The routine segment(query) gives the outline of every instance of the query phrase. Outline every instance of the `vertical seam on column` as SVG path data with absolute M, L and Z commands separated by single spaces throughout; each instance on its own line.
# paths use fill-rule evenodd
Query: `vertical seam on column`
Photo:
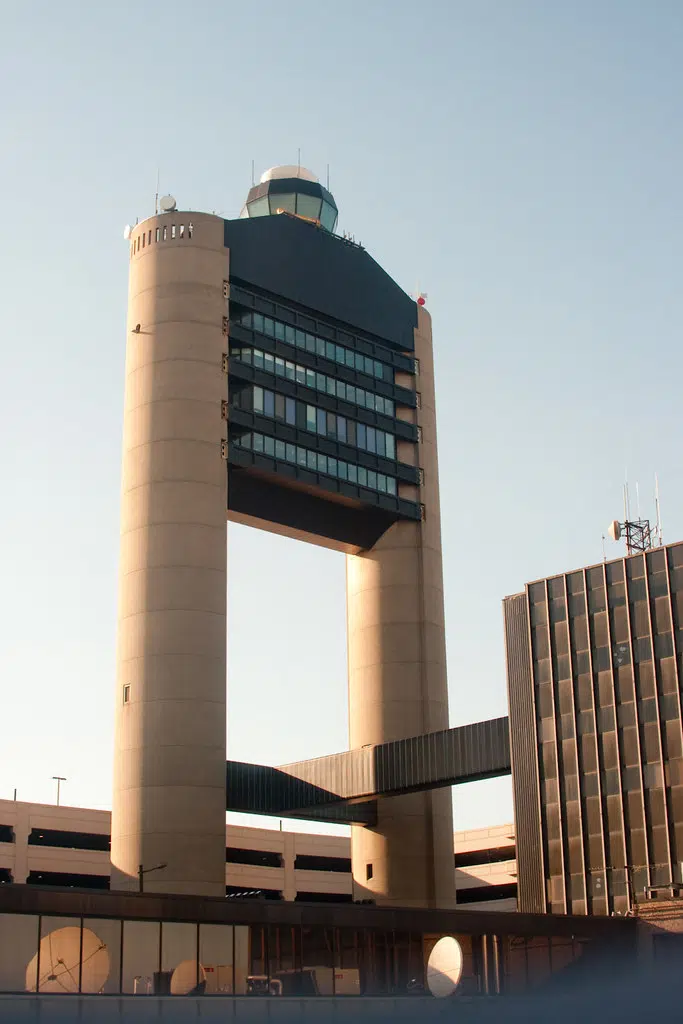
M 426 703 L 428 696 L 426 683 L 425 658 L 426 653 L 425 622 L 426 612 L 424 578 L 424 560 L 423 556 L 424 542 L 424 531 L 427 512 L 425 508 L 425 519 L 419 523 L 418 578 L 420 617 L 419 639 L 420 647 L 420 666 L 421 722 L 422 734 L 426 734 Z M 434 823 L 433 790 L 428 790 L 425 794 L 425 803 L 427 831 L 427 847 L 429 851 L 429 860 L 431 867 L 427 881 L 428 897 L 432 906 L 436 907 L 436 857 L 434 835 Z M 419 426 L 424 430 L 424 425 L 421 421 L 419 406 L 416 410 L 416 419 Z M 418 449 L 418 469 L 420 465 L 419 448 Z M 420 492 L 420 501 L 425 496 Z

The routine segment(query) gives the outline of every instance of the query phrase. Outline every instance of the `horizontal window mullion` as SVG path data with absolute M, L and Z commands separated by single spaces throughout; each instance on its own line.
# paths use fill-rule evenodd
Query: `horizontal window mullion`
M 231 407 L 228 424 L 232 440 L 247 430 L 254 430 L 288 442 L 309 448 L 316 451 L 337 457 L 361 467 L 394 476 L 402 482 L 418 485 L 420 480 L 419 469 L 411 465 L 391 460 L 348 445 L 338 441 L 287 423 L 283 420 L 273 419 L 257 412 Z
M 395 434 L 332 411 L 317 403 L 300 401 L 256 384 L 251 388 L 243 389 L 233 395 L 232 408 L 237 408 L 304 429 L 319 436 L 377 456 L 393 462 L 397 461 L 397 443 Z
M 277 296 L 265 298 L 234 282 L 231 286 L 230 305 L 232 322 L 240 322 L 235 315 L 235 306 L 242 306 L 245 313 L 251 313 L 314 335 L 343 347 L 373 358 L 401 372 L 414 373 L 414 357 L 410 354 L 396 350 L 393 345 L 386 346 L 378 339 L 367 338 L 355 331 L 351 325 L 336 325 L 318 317 L 311 311 L 300 312 L 282 303 Z
M 294 365 L 298 371 L 303 371 L 303 377 L 307 378 L 312 374 L 324 376 L 334 383 L 334 394 L 338 393 L 336 384 L 343 384 L 346 390 L 359 390 L 365 395 L 391 402 L 393 406 L 390 416 L 395 419 L 395 406 L 416 407 L 417 399 L 414 391 L 370 377 L 353 369 L 332 363 L 322 357 L 300 350 L 295 350 L 271 338 L 262 336 L 255 337 L 252 331 L 241 331 L 241 344 L 231 345 L 230 352 L 232 372 L 242 373 L 241 366 L 248 365 L 276 376 L 280 379 L 292 379 L 303 384 L 305 380 L 297 373 L 294 378 L 279 375 L 274 366 L 263 367 L 263 356 Z M 346 400 L 362 409 L 368 405 L 347 398 Z M 249 353 L 250 360 L 245 362 L 241 352 Z M 381 412 L 372 406 L 368 411 Z M 257 355 L 261 361 L 256 362 Z

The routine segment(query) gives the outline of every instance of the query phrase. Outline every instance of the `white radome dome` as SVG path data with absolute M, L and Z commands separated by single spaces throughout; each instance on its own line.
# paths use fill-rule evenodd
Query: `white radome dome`
M 269 169 L 264 172 L 260 179 L 260 184 L 276 179 L 291 178 L 298 178 L 316 183 L 320 180 L 309 169 L 295 165 L 280 165 Z

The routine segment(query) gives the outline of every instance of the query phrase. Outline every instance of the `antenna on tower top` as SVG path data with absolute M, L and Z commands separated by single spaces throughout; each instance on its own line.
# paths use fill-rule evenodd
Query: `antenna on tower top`
M 656 532 L 659 545 L 663 545 L 661 518 L 661 513 L 658 478 L 657 474 L 655 474 L 655 498 L 656 520 Z
M 662 544 L 658 483 L 657 477 L 655 477 L 655 492 L 656 522 L 653 528 L 649 519 L 642 519 L 640 515 L 639 488 L 636 484 L 636 503 L 637 519 L 631 519 L 630 497 L 628 483 L 624 484 L 623 492 L 624 510 L 624 521 L 613 520 L 607 531 L 612 540 L 617 541 L 623 537 L 626 541 L 627 556 L 639 552 L 644 552 Z
M 297 168 L 300 172 L 301 164 L 301 150 L 302 149 L 298 148 L 298 155 Z
M 252 188 L 255 184 L 255 163 L 254 159 L 252 159 L 251 164 L 251 180 Z
M 158 213 L 158 202 L 159 198 L 160 178 L 160 171 L 157 167 L 157 177 L 155 199 L 155 217 Z
M 328 192 L 330 189 L 330 168 L 329 161 L 326 166 L 326 185 Z

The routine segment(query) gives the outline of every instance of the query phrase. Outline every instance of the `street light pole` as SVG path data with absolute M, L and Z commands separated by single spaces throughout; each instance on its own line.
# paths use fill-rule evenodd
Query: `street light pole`
M 147 873 L 160 870 L 167 867 L 166 862 L 149 868 L 144 868 L 142 864 L 139 865 L 138 870 L 139 893 L 144 893 L 144 875 Z
M 59 808 L 60 804 L 60 790 L 61 782 L 68 780 L 64 777 L 53 776 L 52 778 L 57 782 L 57 799 L 56 804 Z

